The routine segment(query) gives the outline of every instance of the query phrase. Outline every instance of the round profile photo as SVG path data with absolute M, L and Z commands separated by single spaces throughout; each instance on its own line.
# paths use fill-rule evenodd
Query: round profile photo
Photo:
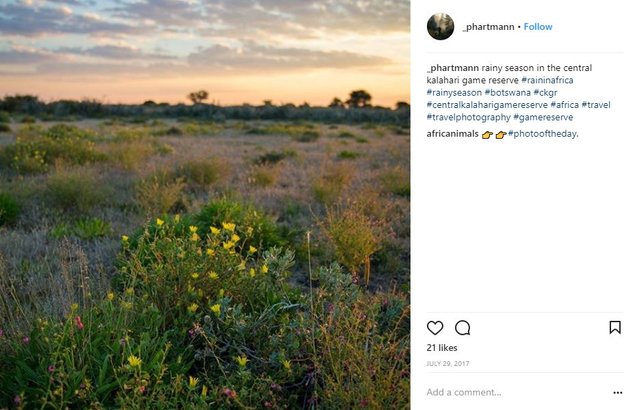
M 431 37 L 437 40 L 444 40 L 449 38 L 453 34 L 454 28 L 454 23 L 452 18 L 448 14 L 444 13 L 435 13 L 428 21 L 427 28 L 429 33 Z

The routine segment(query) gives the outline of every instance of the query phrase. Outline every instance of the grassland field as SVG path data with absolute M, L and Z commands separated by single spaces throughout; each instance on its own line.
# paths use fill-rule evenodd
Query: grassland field
M 410 224 L 409 129 L 393 125 L 231 120 L 220 122 L 168 119 L 148 121 L 112 120 L 12 123 L 0 135 L 0 339 L 0 408 L 124 407 L 131 408 L 408 408 L 409 261 Z M 209 280 L 224 280 L 226 285 L 214 285 Z

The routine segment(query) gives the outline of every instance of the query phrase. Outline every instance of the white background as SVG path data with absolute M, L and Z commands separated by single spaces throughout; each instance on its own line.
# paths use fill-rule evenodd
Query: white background
M 598 3 L 546 1 L 522 2 L 470 1 L 412 2 L 412 407 L 435 409 L 640 409 L 638 369 L 640 244 L 640 167 L 638 61 L 637 31 L 632 20 L 632 3 L 620 1 Z M 434 64 L 562 65 L 593 64 L 593 73 L 552 73 L 576 78 L 575 85 L 539 86 L 561 91 L 556 100 L 611 101 L 612 109 L 599 111 L 575 110 L 573 124 L 523 124 L 435 123 L 426 119 L 428 100 L 426 89 L 447 87 L 426 85 L 428 67 Z M 434 129 L 487 131 L 545 129 L 549 128 L 569 129 L 580 133 L 579 139 L 532 139 L 426 138 L 427 132 Z M 554 24 L 551 32 L 462 32 L 467 24 L 522 24 L 526 23 Z M 429 388 L 462 389 L 496 388 L 502 397 L 473 399 L 434 398 L 426 395 Z M 442 42 L 431 39 L 425 25 L 431 14 L 446 11 L 457 25 L 452 37 Z M 432 368 L 426 365 L 433 360 L 470 360 L 469 368 L 452 369 Z M 459 347 L 456 353 L 427 353 L 426 344 L 443 343 Z M 463 337 L 454 333 L 453 325 L 462 318 L 472 325 L 471 335 Z M 446 324 L 443 332 L 434 337 L 426 328 L 429 320 L 441 320 Z M 623 320 L 623 335 L 608 335 L 609 320 Z M 514 76 L 479 73 L 470 76 Z M 623 396 L 613 396 L 613 390 L 623 390 Z M 523 90 L 525 87 L 492 87 Z

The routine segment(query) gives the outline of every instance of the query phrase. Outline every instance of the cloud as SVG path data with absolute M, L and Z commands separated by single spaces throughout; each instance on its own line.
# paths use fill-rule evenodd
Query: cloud
M 124 3 L 109 10 L 117 17 L 133 21 L 148 19 L 161 26 L 178 27 L 186 31 L 196 29 L 200 35 L 241 35 L 245 37 L 267 33 L 276 34 L 290 34 L 298 36 L 319 36 L 323 33 L 333 32 L 381 33 L 390 31 L 409 32 L 409 0 L 317 0 L 313 1 L 291 0 L 210 0 L 206 1 L 170 0 L 144 0 Z
M 150 20 L 157 24 L 164 26 L 180 27 L 186 29 L 190 28 L 197 23 L 203 23 L 207 21 L 207 17 L 204 11 L 204 7 L 197 2 L 185 0 L 142 0 L 144 1 L 122 2 L 122 5 L 109 9 L 114 16 L 128 20 L 136 21 L 142 19 Z
M 235 70 L 286 70 L 324 68 L 342 68 L 385 65 L 391 63 L 388 59 L 381 57 L 361 54 L 345 51 L 323 51 L 298 48 L 282 48 L 266 45 L 262 45 L 252 41 L 245 41 L 241 47 L 235 48 L 218 44 L 211 46 L 196 53 L 189 54 L 187 60 L 192 67 L 208 67 L 212 69 Z
M 44 50 L 32 49 L 21 47 L 14 47 L 10 50 L 0 51 L 0 65 L 13 65 L 36 64 L 58 60 L 58 57 L 53 53 Z
M 144 59 L 165 60 L 176 59 L 176 57 L 170 55 L 158 53 L 147 53 L 133 46 L 107 45 L 99 45 L 89 48 L 69 47 L 59 48 L 57 51 L 61 53 L 110 59 L 117 60 L 140 60 Z
M 53 7 L 47 6 L 35 6 L 19 3 L 0 5 L 0 33 L 6 34 L 28 36 L 35 36 L 47 33 L 69 33 L 78 34 L 111 33 L 131 34 L 144 32 L 148 27 L 109 21 L 99 18 L 95 15 L 82 15 L 74 13 L 72 9 L 66 5 Z

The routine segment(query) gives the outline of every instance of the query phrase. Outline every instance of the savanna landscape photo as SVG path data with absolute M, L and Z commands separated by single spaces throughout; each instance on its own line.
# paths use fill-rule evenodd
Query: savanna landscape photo
M 127 409 L 409 409 L 410 371 L 410 195 L 409 0 L 321 0 L 309 2 L 284 0 L 0 0 L 0 409 L 122 408 Z

